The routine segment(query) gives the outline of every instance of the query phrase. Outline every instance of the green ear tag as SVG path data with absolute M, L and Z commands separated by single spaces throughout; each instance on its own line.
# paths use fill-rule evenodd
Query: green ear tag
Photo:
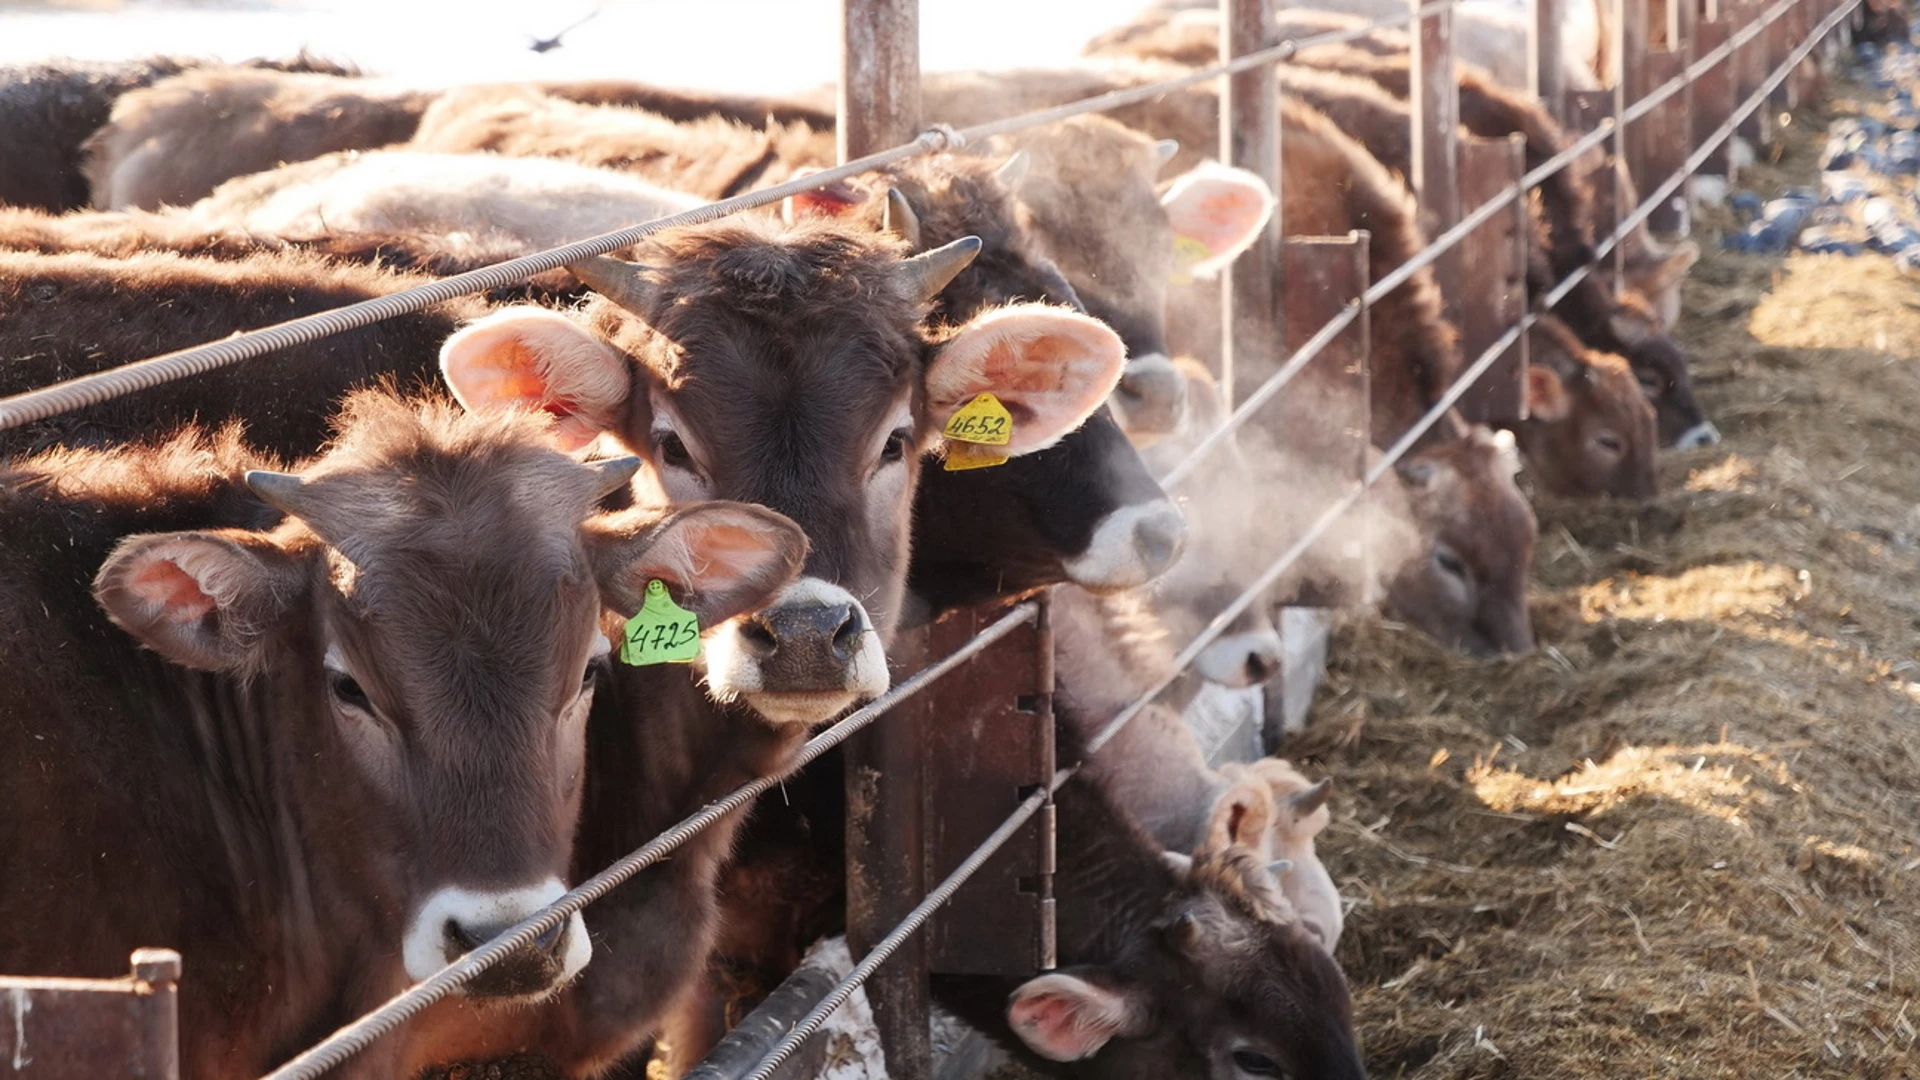
M 700 655 L 699 625 L 697 616 L 675 604 L 662 580 L 649 580 L 642 609 L 627 622 L 620 658 L 624 663 L 635 666 L 690 662 Z

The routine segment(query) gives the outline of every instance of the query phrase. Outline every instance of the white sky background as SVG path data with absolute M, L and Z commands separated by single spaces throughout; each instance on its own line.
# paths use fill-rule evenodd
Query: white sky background
M 620 77 L 667 85 L 773 93 L 831 82 L 838 76 L 838 0 L 547 0 L 99 0 L 84 7 L 0 1 L 0 64 L 55 58 L 123 59 L 161 53 L 235 60 L 292 54 L 305 47 L 327 58 L 355 62 L 369 72 L 424 83 L 530 78 Z M 1058 64 L 1069 60 L 1098 31 L 1128 20 L 1146 0 L 921 0 L 922 68 L 929 70 L 999 68 Z M 553 34 L 598 7 L 599 16 L 565 36 L 563 47 L 538 55 L 527 48 L 533 37 Z

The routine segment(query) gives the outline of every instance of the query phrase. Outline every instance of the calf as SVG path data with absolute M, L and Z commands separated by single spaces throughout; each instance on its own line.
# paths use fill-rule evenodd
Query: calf
M 1357 1078 L 1366 1075 L 1353 1035 L 1347 983 L 1327 950 L 1299 922 L 1264 862 L 1270 796 L 1264 785 L 1236 785 L 1214 802 L 1204 838 L 1187 858 L 1170 858 L 1096 784 L 1074 778 L 1057 793 L 1058 865 L 1055 876 L 1059 970 L 1019 983 L 983 977 L 936 976 L 937 1000 L 1049 1074 L 1090 1078 L 1283 1076 Z
M 1513 427 L 1522 454 L 1539 488 L 1557 495 L 1579 497 L 1610 495 L 1643 499 L 1657 494 L 1655 412 L 1627 363 L 1618 357 L 1588 352 L 1564 325 L 1548 315 L 1535 324 L 1530 334 L 1529 366 L 1525 374 L 1528 418 Z
M 208 68 L 188 72 L 123 95 L 114 104 L 110 119 L 85 143 L 85 171 L 96 209 L 154 209 L 163 205 L 185 205 L 203 197 L 227 179 L 342 150 L 367 149 L 405 141 L 412 133 L 434 93 L 324 74 L 292 74 L 236 68 Z
M 61 452 L 0 467 L 0 660 L 10 689 L 0 747 L 8 810 L 0 818 L 10 871 L 0 879 L 0 968 L 104 978 L 138 945 L 178 947 L 197 973 L 181 987 L 183 1062 L 194 1077 L 255 1077 L 310 1040 L 485 941 L 562 894 L 580 801 L 585 719 L 609 648 L 605 631 L 635 609 L 648 581 L 660 581 L 709 624 L 758 604 L 797 572 L 805 541 L 792 524 L 762 509 L 718 503 L 667 517 L 649 510 L 596 515 L 594 503 L 638 467 L 631 459 L 585 467 L 548 448 L 542 425 L 515 419 L 461 417 L 448 407 L 365 393 L 348 401 L 332 451 L 290 475 L 243 447 L 234 432 L 187 432 L 156 446 Z M 577 916 L 467 986 L 468 997 L 534 1001 L 579 975 L 592 949 Z M 406 1040 L 392 1039 L 355 1063 L 354 1075 L 388 1075 Z

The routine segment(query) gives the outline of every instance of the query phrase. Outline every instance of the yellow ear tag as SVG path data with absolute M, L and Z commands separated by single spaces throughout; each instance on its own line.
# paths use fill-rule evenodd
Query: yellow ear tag
M 1213 252 L 1205 243 L 1193 237 L 1181 235 L 1174 239 L 1174 267 L 1170 277 L 1172 284 L 1185 285 L 1192 283 L 1191 268 L 1212 257 Z
M 627 622 L 620 658 L 624 663 L 634 666 L 690 662 L 699 656 L 701 650 L 698 617 L 675 603 L 662 580 L 649 580 L 642 609 Z
M 1013 429 L 1013 421 L 1010 413 L 991 392 L 983 392 L 953 414 L 947 423 L 943 433 L 947 439 L 961 442 L 986 445 L 1005 445 L 1010 442 Z
M 1008 457 L 985 447 L 964 443 L 955 443 L 949 446 L 944 465 L 944 471 L 963 471 L 996 466 L 1006 463 Z

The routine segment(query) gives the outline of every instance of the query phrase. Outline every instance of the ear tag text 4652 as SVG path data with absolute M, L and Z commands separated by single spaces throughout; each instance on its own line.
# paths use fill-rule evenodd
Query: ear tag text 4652
M 698 617 L 675 603 L 663 582 L 655 578 L 648 583 L 642 608 L 626 624 L 620 659 L 630 666 L 645 666 L 664 663 L 687 663 L 697 658 L 701 651 Z
M 983 392 L 953 414 L 943 430 L 944 435 L 951 443 L 944 467 L 948 471 L 960 471 L 999 465 L 1008 460 L 1007 456 L 982 448 L 1009 444 L 1013 431 L 1013 420 L 1009 411 L 991 392 Z

